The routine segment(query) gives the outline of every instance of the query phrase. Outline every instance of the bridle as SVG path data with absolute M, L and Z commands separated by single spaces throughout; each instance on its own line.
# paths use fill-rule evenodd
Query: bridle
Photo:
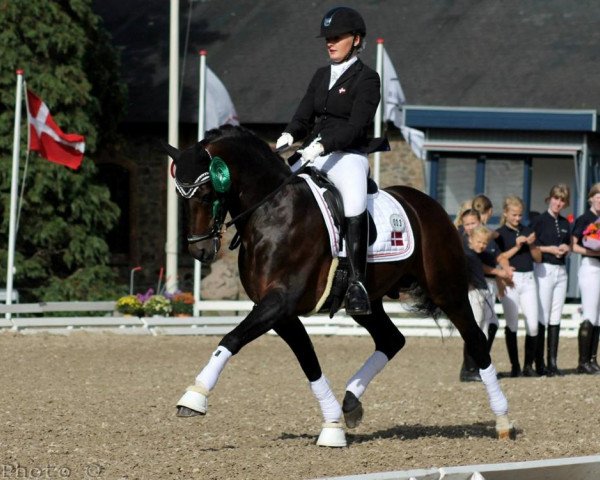
M 226 163 L 220 156 L 213 156 L 206 148 L 205 150 L 211 160 L 208 171 L 202 173 L 191 183 L 180 182 L 175 174 L 173 163 L 171 167 L 171 174 L 174 179 L 177 190 L 182 197 L 188 199 L 192 198 L 199 187 L 211 181 L 217 196 L 212 205 L 213 224 L 206 233 L 187 235 L 187 243 L 191 244 L 211 239 L 216 253 L 220 245 L 220 240 L 227 229 L 232 225 L 246 217 L 272 198 L 282 189 L 308 168 L 308 164 L 304 164 L 301 168 L 288 177 L 274 190 L 257 203 L 247 209 L 225 224 L 224 220 L 228 210 L 226 196 L 231 187 L 231 175 Z M 239 228 L 229 248 L 233 250 L 240 244 Z
M 211 182 L 214 189 L 217 194 L 217 198 L 213 201 L 212 210 L 213 224 L 206 233 L 200 234 L 192 234 L 187 236 L 188 243 L 195 243 L 209 239 L 213 239 L 215 243 L 215 248 L 218 249 L 216 245 L 229 225 L 224 225 L 224 220 L 227 212 L 226 201 L 226 196 L 231 186 L 231 179 L 229 169 L 223 160 L 217 156 L 213 157 L 207 149 L 205 150 L 211 160 L 208 171 L 201 173 L 192 183 L 180 182 L 175 174 L 175 164 L 171 164 L 171 174 L 174 179 L 176 188 L 179 193 L 183 198 L 190 199 L 194 196 L 199 188 L 206 183 Z

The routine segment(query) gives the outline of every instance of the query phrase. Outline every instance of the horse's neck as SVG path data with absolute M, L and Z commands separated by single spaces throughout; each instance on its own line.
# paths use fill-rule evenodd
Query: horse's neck
M 285 173 L 281 172 L 277 170 L 266 170 L 260 175 L 242 174 L 239 178 L 237 191 L 231 205 L 231 214 L 235 215 L 239 214 L 248 209 L 253 207 L 262 202 L 280 186 L 284 182 L 287 177 Z

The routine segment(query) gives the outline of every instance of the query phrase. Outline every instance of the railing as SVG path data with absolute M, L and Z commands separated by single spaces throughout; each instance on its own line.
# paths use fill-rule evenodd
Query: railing
M 41 331 L 64 333 L 79 329 L 98 329 L 130 334 L 175 335 L 224 335 L 235 327 L 253 307 L 253 303 L 249 301 L 198 301 L 201 317 L 147 317 L 125 316 L 115 313 L 115 301 L 107 302 L 56 302 L 25 304 L 0 305 L 0 330 L 12 330 L 26 333 Z M 384 308 L 394 323 L 405 336 L 422 336 L 439 337 L 459 336 L 457 332 L 446 318 L 442 318 L 436 323 L 433 319 L 417 316 L 400 302 L 384 302 Z M 366 331 L 350 318 L 344 315 L 343 310 L 330 319 L 326 314 L 300 318 L 310 335 L 369 335 Z M 566 304 L 563 310 L 563 317 L 561 323 L 561 337 L 575 337 L 580 323 L 579 304 Z M 46 315 L 63 312 L 85 312 L 87 315 L 63 317 Z M 500 318 L 500 326 L 504 326 L 503 313 L 501 304 L 496 304 L 495 308 Z M 524 334 L 524 321 L 519 321 L 520 334 Z M 10 321 L 3 316 L 7 313 L 11 313 Z M 104 312 L 104 315 L 89 315 L 95 312 Z M 503 336 L 503 328 L 499 329 L 498 336 Z M 20 316 L 27 313 L 27 317 Z

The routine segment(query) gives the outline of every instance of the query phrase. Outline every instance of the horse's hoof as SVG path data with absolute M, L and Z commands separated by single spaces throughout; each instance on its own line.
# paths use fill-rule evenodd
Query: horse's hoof
M 363 416 L 364 411 L 363 410 L 362 404 L 358 398 L 350 391 L 346 391 L 346 393 L 343 402 L 342 410 L 344 415 L 344 419 L 347 427 L 351 429 L 355 428 L 361 423 Z
M 208 406 L 208 391 L 203 386 L 195 385 L 187 388 L 184 394 L 177 403 L 177 416 L 182 417 L 188 417 L 207 414 L 206 413 Z
M 497 417 L 496 424 L 496 433 L 498 439 L 503 440 L 515 439 L 516 433 L 514 426 L 509 420 L 507 415 L 501 415 Z
M 317 446 L 334 447 L 346 447 L 347 445 L 345 434 L 341 423 L 337 422 L 328 422 L 323 424 L 321 432 L 317 441 Z
M 183 406 L 178 406 L 177 409 L 177 417 L 191 417 L 198 416 L 206 414 Z

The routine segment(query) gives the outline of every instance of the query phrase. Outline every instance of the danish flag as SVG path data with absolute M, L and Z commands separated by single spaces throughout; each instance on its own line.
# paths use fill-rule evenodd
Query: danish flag
M 391 245 L 393 246 L 400 247 L 404 246 L 404 242 L 402 234 L 402 232 L 396 231 L 392 231 L 391 234 Z
M 85 149 L 85 139 L 82 135 L 71 133 L 64 133 L 54 121 L 46 104 L 31 91 L 27 90 L 27 104 L 30 139 L 29 150 L 36 151 L 43 157 L 52 162 L 66 166 L 72 169 L 76 170 L 80 167 L 83 157 Z

